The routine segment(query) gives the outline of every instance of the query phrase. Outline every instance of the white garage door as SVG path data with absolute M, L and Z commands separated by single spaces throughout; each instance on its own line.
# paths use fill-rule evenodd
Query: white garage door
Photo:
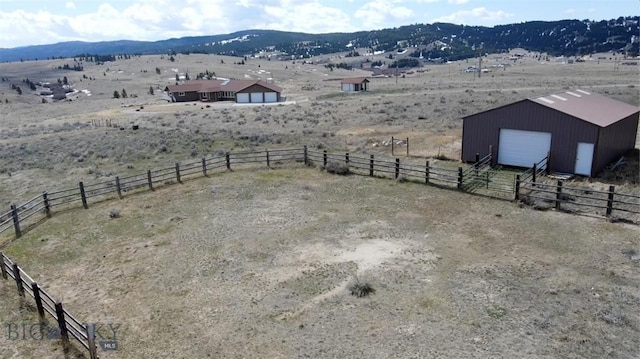
M 247 93 L 237 93 L 237 102 L 240 103 L 249 103 L 249 94 Z
M 261 92 L 257 92 L 259 93 L 250 93 L 251 101 L 253 103 L 262 103 L 263 101 L 263 93 Z
M 536 163 L 545 158 L 550 150 L 551 140 L 551 133 L 544 132 L 528 131 L 508 129 L 500 129 L 498 156 L 498 163 L 501 164 L 522 167 L 531 167 Z
M 272 103 L 277 102 L 277 93 L 275 92 L 267 92 L 263 94 L 265 94 L 265 97 L 264 102 L 268 103 Z

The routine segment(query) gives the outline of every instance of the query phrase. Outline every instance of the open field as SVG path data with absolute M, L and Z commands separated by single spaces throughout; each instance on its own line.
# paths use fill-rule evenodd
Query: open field
M 8 247 L 6 251 L 82 320 L 122 324 L 118 337 L 120 351 L 102 353 L 102 357 L 429 357 L 635 357 L 640 346 L 640 292 L 638 288 L 640 261 L 628 254 L 640 250 L 637 227 L 584 217 L 519 208 L 513 204 L 410 183 L 355 176 L 331 176 L 314 169 L 294 167 L 276 170 L 239 171 L 186 182 L 180 185 L 59 214 Z M 4 341 L 2 357 L 12 357 L 15 350 L 28 356 L 55 357 L 54 345 Z M 0 281 L 3 294 L 0 309 L 2 316 L 16 320 L 17 296 L 9 281 Z M 350 296 L 348 287 L 358 279 L 372 285 L 376 293 L 363 299 Z M 120 209 L 121 218 L 109 218 L 110 209 Z
M 313 357 L 606 357 L 632 358 L 640 356 L 640 261 L 640 232 L 636 226 L 553 212 L 538 212 L 501 201 L 399 181 L 326 175 L 314 169 L 296 167 L 279 170 L 239 171 L 191 181 L 150 193 L 138 194 L 57 215 L 3 249 L 82 320 L 121 324 L 118 352 L 102 352 L 100 357 Z M 369 93 L 345 94 L 339 91 L 339 78 L 368 75 L 367 71 L 330 70 L 321 65 L 248 59 L 245 65 L 235 65 L 239 58 L 178 54 L 175 63 L 154 55 L 102 64 L 84 63 L 84 72 L 56 70 L 72 59 L 0 64 L 0 150 L 0 209 L 48 190 L 77 186 L 78 181 L 99 182 L 192 158 L 244 149 L 301 146 L 362 154 L 390 155 L 392 149 L 381 144 L 392 137 L 409 139 L 412 160 L 449 158 L 453 168 L 460 156 L 461 117 L 526 98 L 574 88 L 588 89 L 637 106 L 640 102 L 638 66 L 622 66 L 614 58 L 565 65 L 560 59 L 542 63 L 532 55 L 478 77 L 460 70 L 474 63 L 462 61 L 428 67 L 400 78 L 372 78 Z M 239 106 L 227 103 L 167 104 L 161 90 L 188 72 L 191 78 L 208 69 L 225 78 L 271 79 L 282 88 L 288 103 L 271 106 Z M 10 341 L 1 336 L 0 358 L 63 357 L 57 342 Z M 20 81 L 55 81 L 65 75 L 79 92 L 70 102 L 45 102 Z M 20 308 L 14 284 L 0 280 L 0 318 L 8 322 L 35 322 L 32 308 Z M 611 183 L 627 192 L 638 193 L 638 156 L 620 173 L 606 173 L 606 181 L 577 179 L 573 181 L 602 188 Z M 347 289 L 357 278 L 372 285 L 377 292 L 368 298 L 353 298 Z M 501 61 L 502 55 L 491 55 L 482 62 L 490 66 Z M 129 98 L 112 99 L 112 93 L 126 88 Z M 120 209 L 121 218 L 109 219 L 110 209 Z M 21 97 L 11 90 L 11 82 L 23 88 Z M 345 61 L 337 56 L 313 61 Z M 404 157 L 404 146 L 395 155 Z

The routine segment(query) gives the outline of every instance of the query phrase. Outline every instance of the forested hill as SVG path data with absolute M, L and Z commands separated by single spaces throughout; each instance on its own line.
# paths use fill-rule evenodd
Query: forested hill
M 546 52 L 552 55 L 580 55 L 609 51 L 623 52 L 631 56 L 637 56 L 639 51 L 639 16 L 628 16 L 615 19 L 598 21 L 586 20 L 536 21 L 490 27 L 457 25 L 448 23 L 418 24 L 396 28 L 348 33 L 311 34 L 270 30 L 248 30 L 222 35 L 188 37 L 150 42 L 141 41 L 71 42 L 6 49 L 0 49 L 1 62 L 78 56 L 82 54 L 105 55 L 167 54 L 174 53 L 210 53 L 240 56 L 252 55 L 265 51 L 278 53 L 285 57 L 306 58 L 323 54 L 342 52 L 364 47 L 373 52 L 407 49 L 411 56 L 454 60 L 476 56 L 481 46 L 483 52 L 499 52 L 514 48 L 523 48 L 531 51 Z

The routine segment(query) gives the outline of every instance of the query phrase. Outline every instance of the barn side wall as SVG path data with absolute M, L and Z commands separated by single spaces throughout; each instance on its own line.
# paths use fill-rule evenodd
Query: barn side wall
M 598 127 L 594 125 L 528 100 L 523 100 L 512 104 L 466 117 L 463 122 L 462 160 L 466 162 L 474 162 L 476 152 L 482 156 L 488 153 L 489 145 L 493 145 L 493 155 L 497 156 L 499 149 L 499 136 L 501 128 L 529 131 L 548 132 L 552 133 L 550 171 L 574 173 L 577 148 L 577 142 L 597 143 L 598 137 Z
M 601 129 L 593 165 L 592 174 L 596 174 L 618 159 L 631 149 L 635 148 L 639 114 L 636 113 L 607 127 Z

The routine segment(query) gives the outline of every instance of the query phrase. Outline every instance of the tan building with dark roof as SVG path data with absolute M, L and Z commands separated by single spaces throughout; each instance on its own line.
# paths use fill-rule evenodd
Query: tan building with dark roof
M 463 118 L 462 153 L 462 160 L 466 162 L 474 162 L 476 153 L 485 156 L 491 147 L 495 163 L 509 166 L 531 167 L 550 154 L 548 166 L 550 171 L 582 175 L 591 177 L 635 147 L 640 108 L 588 91 L 577 89 L 520 101 L 504 106 L 468 116 Z
M 356 78 L 349 78 L 341 80 L 341 90 L 344 92 L 351 92 L 368 91 L 369 87 L 369 80 L 364 77 L 360 77 Z

